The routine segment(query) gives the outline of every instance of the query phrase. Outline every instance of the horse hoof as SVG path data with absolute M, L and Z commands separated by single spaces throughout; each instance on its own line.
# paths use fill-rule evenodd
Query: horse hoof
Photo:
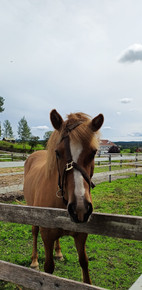
M 55 255 L 55 259 L 59 260 L 60 261 L 64 261 L 63 255 L 57 256 L 59 255 Z
M 30 267 L 32 269 L 39 271 L 39 264 L 35 265 L 37 264 L 33 265 L 35 264 L 31 264 Z

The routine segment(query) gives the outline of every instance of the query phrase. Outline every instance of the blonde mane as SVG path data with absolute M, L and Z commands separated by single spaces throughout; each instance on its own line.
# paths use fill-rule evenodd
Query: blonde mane
M 55 150 L 57 145 L 62 139 L 62 137 L 66 134 L 67 130 L 71 132 L 69 132 L 70 139 L 74 141 L 74 142 L 81 143 L 85 146 L 87 147 L 87 146 L 91 145 L 92 148 L 97 150 L 99 146 L 99 131 L 98 131 L 94 133 L 91 128 L 90 123 L 91 125 L 91 118 L 90 116 L 83 113 L 78 113 L 72 114 L 68 115 L 67 114 L 67 119 L 63 124 L 61 131 L 59 131 L 55 130 L 50 137 L 50 138 L 47 144 L 47 175 L 50 176 L 52 175 L 54 171 L 57 167 Z M 74 125 L 76 126 L 73 130 L 70 131 L 70 127 L 71 129 Z

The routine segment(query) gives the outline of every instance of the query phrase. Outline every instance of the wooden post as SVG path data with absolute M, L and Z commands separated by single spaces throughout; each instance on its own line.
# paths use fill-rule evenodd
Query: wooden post
M 111 153 L 109 156 L 109 170 L 111 173 Z M 109 174 L 109 181 L 111 184 L 111 174 Z
M 138 159 L 137 156 L 138 158 L 138 153 L 136 153 L 136 159 L 135 157 L 136 167 L 135 166 L 136 170 L 135 177 L 137 177 L 137 169 L 138 165 L 137 164 Z
M 122 169 L 122 160 L 121 157 L 122 159 L 122 154 L 120 154 L 120 166 Z
M 13 158 L 13 153 L 11 153 L 11 158 L 13 162 L 14 156 Z

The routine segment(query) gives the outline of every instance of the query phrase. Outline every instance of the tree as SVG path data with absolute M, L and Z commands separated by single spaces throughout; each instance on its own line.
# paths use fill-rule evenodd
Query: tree
M 29 144 L 31 147 L 31 151 L 33 148 L 34 147 L 37 145 L 40 138 L 37 136 L 31 136 L 30 141 L 29 139 Z
M 30 139 L 31 133 L 30 127 L 29 127 L 27 122 L 24 116 L 18 123 L 18 135 L 21 141 L 24 143 Z
M 4 111 L 3 104 L 4 106 L 4 101 L 5 101 L 3 97 L 0 96 L 0 113 Z M 1 131 L 2 133 L 1 126 L 1 121 L 0 124 L 0 138 L 1 136 Z
M 12 127 L 9 121 L 7 120 L 5 120 L 3 124 L 4 129 L 3 130 L 3 137 L 8 138 L 13 138 L 13 132 Z
M 118 146 L 111 146 L 108 152 L 109 153 L 120 153 L 120 148 L 119 150 Z
M 4 110 L 3 106 L 4 104 L 5 99 L 4 98 L 0 96 L 0 112 L 3 112 Z
M 48 141 L 52 133 L 52 131 L 49 131 L 45 132 L 45 133 L 43 137 L 46 142 Z
M 43 137 L 44 141 L 43 142 L 44 147 L 46 147 L 47 144 L 50 137 L 52 133 L 52 131 L 49 131 L 45 132 L 45 133 Z

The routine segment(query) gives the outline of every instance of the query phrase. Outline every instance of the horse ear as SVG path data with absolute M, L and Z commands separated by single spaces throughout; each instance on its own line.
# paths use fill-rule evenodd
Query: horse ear
M 91 127 L 94 132 L 95 132 L 100 129 L 104 121 L 104 116 L 101 114 L 100 114 L 94 118 L 91 123 Z
M 61 127 L 63 123 L 63 120 L 59 113 L 54 109 L 50 112 L 50 119 L 52 124 L 55 129 L 60 130 Z

